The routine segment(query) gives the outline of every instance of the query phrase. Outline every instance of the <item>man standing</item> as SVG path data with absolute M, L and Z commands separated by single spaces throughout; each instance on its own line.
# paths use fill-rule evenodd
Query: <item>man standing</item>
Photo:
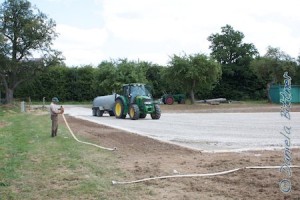
M 64 112 L 64 108 L 61 106 L 60 108 L 57 104 L 59 101 L 57 97 L 53 97 L 52 100 L 52 101 L 50 105 L 50 111 L 52 123 L 51 136 L 52 137 L 53 137 L 57 136 L 58 122 L 58 114 L 63 114 Z

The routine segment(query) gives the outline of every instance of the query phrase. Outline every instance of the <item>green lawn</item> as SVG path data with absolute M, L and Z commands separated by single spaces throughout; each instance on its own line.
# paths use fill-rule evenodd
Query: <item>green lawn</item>
M 111 185 L 111 180 L 123 180 L 127 175 L 118 168 L 118 162 L 116 153 L 96 148 L 92 146 L 77 143 L 71 136 L 65 126 L 60 125 L 58 132 L 59 136 L 55 138 L 50 138 L 50 119 L 48 114 L 38 114 L 20 113 L 11 109 L 4 109 L 0 105 L 0 199 L 60 199 L 137 199 L 135 197 L 141 188 L 137 186 L 120 187 Z M 86 138 L 80 138 L 82 141 Z

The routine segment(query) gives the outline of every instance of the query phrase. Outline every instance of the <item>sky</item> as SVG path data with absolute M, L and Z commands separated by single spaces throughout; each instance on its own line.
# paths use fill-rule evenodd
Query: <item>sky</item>
M 242 32 L 245 36 L 243 43 L 253 43 L 261 55 L 265 54 L 268 46 L 277 47 L 296 59 L 300 53 L 300 0 L 250 0 L 246 1 L 238 0 L 28 0 L 41 11 L 56 22 L 56 31 L 60 36 L 53 42 L 53 48 L 61 51 L 66 59 L 65 63 L 69 66 L 97 65 L 106 60 L 125 58 L 132 60 L 146 61 L 161 65 L 167 65 L 172 55 L 177 55 L 203 53 L 209 55 L 210 51 L 210 42 L 206 39 L 212 34 L 221 33 L 221 28 L 227 24 L 231 25 L 234 30 Z

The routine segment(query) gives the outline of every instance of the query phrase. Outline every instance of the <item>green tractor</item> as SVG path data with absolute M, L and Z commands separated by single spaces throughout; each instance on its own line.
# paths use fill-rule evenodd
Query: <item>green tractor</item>
M 178 104 L 185 104 L 185 102 L 186 96 L 183 94 L 164 94 L 162 97 L 162 101 L 164 104 L 171 105 L 175 102 L 178 102 Z
M 122 119 L 126 118 L 126 115 L 129 114 L 129 115 L 132 120 L 136 120 L 140 118 L 145 118 L 147 114 L 150 114 L 152 119 L 159 119 L 161 115 L 161 111 L 159 105 L 153 101 L 153 100 L 149 91 L 145 86 L 145 84 L 137 83 L 129 83 L 131 84 L 127 84 L 123 85 L 123 94 L 117 97 L 115 101 L 114 111 L 115 113 L 116 118 Z

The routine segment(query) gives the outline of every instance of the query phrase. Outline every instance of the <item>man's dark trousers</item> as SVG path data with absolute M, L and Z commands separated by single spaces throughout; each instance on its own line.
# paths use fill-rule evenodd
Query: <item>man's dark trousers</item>
M 52 125 L 52 129 L 51 136 L 53 137 L 57 136 L 58 122 L 58 115 L 51 115 Z

